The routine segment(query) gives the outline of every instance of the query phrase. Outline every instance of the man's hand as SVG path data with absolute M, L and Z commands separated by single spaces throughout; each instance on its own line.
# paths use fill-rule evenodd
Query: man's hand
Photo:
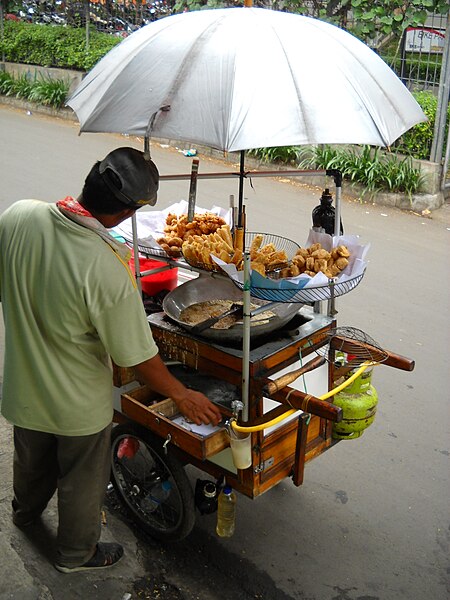
M 182 414 L 189 419 L 198 425 L 202 423 L 216 425 L 221 421 L 222 417 L 220 411 L 216 405 L 209 401 L 205 395 L 201 393 L 188 388 L 181 382 L 171 374 L 158 354 L 154 358 L 134 366 L 138 376 L 154 390 L 162 395 L 169 397 L 174 401 Z
M 186 393 L 183 398 L 175 400 L 178 407 L 184 416 L 198 425 L 207 424 L 217 425 L 220 421 L 222 417 L 218 408 L 208 400 L 208 398 L 201 393 L 190 389 L 186 389 Z

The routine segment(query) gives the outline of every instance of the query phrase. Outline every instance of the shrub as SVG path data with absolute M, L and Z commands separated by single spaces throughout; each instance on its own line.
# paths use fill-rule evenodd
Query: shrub
M 6 61 L 50 67 L 68 68 L 78 70 L 89 70 L 111 49 L 120 42 L 120 39 L 105 33 L 98 32 L 94 29 L 90 30 L 89 46 L 86 50 L 86 34 L 84 29 L 65 27 L 54 27 L 21 22 L 5 21 L 3 43 L 0 39 L 0 50 L 4 51 Z
M 412 92 L 427 117 L 428 121 L 418 124 L 408 131 L 395 143 L 394 147 L 397 152 L 419 159 L 429 160 L 433 138 L 437 104 L 437 98 L 430 92 L 422 91 L 420 92 Z M 450 116 L 450 103 L 447 109 L 447 114 L 445 135 L 444 139 L 447 138 Z
M 364 193 L 369 192 L 383 191 L 405 193 L 411 198 L 412 193 L 419 192 L 424 179 L 419 170 L 413 167 L 411 157 L 405 157 L 401 159 L 395 155 L 382 153 L 379 148 L 373 148 L 366 145 L 361 148 L 341 149 L 332 148 L 328 146 L 318 146 L 304 150 L 303 158 L 299 164 L 299 168 L 330 169 L 336 169 L 342 172 L 344 178 L 364 186 Z
M 53 79 L 47 76 L 40 75 L 36 75 L 32 78 L 29 74 L 23 74 L 17 79 L 9 73 L 5 71 L 0 71 L 0 94 L 8 96 L 13 96 L 56 108 L 61 108 L 65 103 L 71 83 L 67 80 Z

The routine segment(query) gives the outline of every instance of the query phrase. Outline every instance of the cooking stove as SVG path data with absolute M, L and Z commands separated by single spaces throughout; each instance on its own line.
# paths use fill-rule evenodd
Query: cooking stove
M 271 357 L 290 347 L 295 347 L 300 343 L 302 347 L 317 347 L 316 335 L 323 330 L 329 330 L 334 322 L 330 317 L 314 312 L 311 306 L 302 306 L 292 320 L 279 329 L 271 332 L 266 336 L 250 340 L 250 362 L 255 363 L 266 360 Z M 215 341 L 193 335 L 173 321 L 163 312 L 153 312 L 146 317 L 157 340 L 166 340 L 166 345 L 170 345 L 171 341 L 176 345 L 180 345 L 187 348 L 191 346 L 206 345 L 220 354 L 242 360 L 243 352 L 240 339 L 236 342 L 229 340 L 224 344 L 220 344 Z

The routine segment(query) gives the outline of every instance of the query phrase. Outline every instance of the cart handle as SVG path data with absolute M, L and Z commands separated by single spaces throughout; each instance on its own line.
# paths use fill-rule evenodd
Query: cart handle
M 231 425 L 236 432 L 249 433 L 261 431 L 274 425 L 296 413 L 298 409 L 292 409 L 267 422 L 262 423 L 254 426 L 246 426 L 238 425 L 235 420 L 231 421 Z M 359 369 L 341 384 L 332 390 L 319 397 L 319 400 L 325 400 L 335 395 L 344 389 L 349 385 L 367 369 L 380 363 L 368 362 L 360 366 Z

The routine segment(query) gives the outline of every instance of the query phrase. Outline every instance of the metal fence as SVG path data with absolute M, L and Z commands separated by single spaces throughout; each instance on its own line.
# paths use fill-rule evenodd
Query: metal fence
M 399 76 L 410 90 L 429 90 L 437 92 L 441 76 L 442 61 L 444 53 L 447 23 L 447 16 L 434 14 L 430 14 L 424 26 L 407 28 L 403 35 L 399 49 L 399 58 L 391 66 L 395 68 Z

